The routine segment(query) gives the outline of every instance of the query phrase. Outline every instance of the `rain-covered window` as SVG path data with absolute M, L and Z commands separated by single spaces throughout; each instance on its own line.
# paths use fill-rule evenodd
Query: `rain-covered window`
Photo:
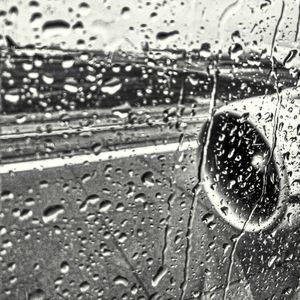
M 92 299 L 183 300 L 202 299 L 230 300 L 300 299 L 300 124 L 299 51 L 300 3 L 295 0 L 189 0 L 0 0 L 0 296 L 0 300 Z

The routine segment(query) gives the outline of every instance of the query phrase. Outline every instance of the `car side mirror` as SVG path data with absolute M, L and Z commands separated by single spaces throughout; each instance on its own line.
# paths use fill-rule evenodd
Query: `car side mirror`
M 251 98 L 231 103 L 216 110 L 207 128 L 205 144 L 203 150 L 203 161 L 201 167 L 201 180 L 210 202 L 223 219 L 237 229 L 253 232 L 267 229 L 278 224 L 283 227 L 296 222 L 298 215 L 296 207 L 300 192 L 300 159 L 299 155 L 300 147 L 299 117 L 300 107 L 299 101 L 300 93 L 298 89 L 288 89 L 280 93 L 271 95 Z

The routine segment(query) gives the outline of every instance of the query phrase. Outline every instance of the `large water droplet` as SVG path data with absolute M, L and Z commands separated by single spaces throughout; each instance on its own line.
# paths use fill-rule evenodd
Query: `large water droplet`
M 150 187 L 154 186 L 154 176 L 152 172 L 150 171 L 148 171 L 144 173 L 141 178 L 142 181 L 145 186 Z
M 62 36 L 69 34 L 70 24 L 64 20 L 58 20 L 60 19 L 57 20 L 50 20 L 44 23 L 42 27 L 43 33 L 45 37 Z
M 43 220 L 46 224 L 47 223 L 55 221 L 58 217 L 60 215 L 64 213 L 64 207 L 61 205 L 53 205 L 46 208 L 43 213 Z
M 116 276 L 118 277 L 114 278 L 114 283 L 117 285 L 122 285 L 126 287 L 128 286 L 128 282 L 127 278 L 120 276 Z
M 29 294 L 29 300 L 42 300 L 46 299 L 46 296 L 44 291 L 40 289 L 38 289 Z
M 105 200 L 101 202 L 99 206 L 99 209 L 101 213 L 107 213 L 109 209 L 110 209 L 112 204 L 111 205 L 111 201 L 107 200 Z

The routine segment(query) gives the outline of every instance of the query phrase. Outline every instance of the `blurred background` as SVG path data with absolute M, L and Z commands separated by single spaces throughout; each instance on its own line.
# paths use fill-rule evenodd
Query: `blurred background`
M 175 0 L 153 1 L 142 0 L 134 1 L 92 0 L 88 1 L 76 0 L 72 1 L 48 0 L 39 1 L 1 0 L 0 5 L 0 22 L 3 34 L 9 35 L 18 43 L 23 46 L 30 44 L 41 46 L 58 46 L 62 48 L 83 49 L 100 49 L 115 50 L 119 48 L 126 50 L 140 50 L 143 43 L 148 42 L 151 48 L 183 48 L 189 50 L 195 48 L 200 48 L 203 43 L 210 43 L 212 50 L 226 52 L 233 43 L 238 43 L 244 48 L 266 49 L 269 54 L 275 39 L 275 45 L 285 48 L 297 47 L 299 43 L 299 3 L 295 0 L 286 1 L 278 0 L 256 0 L 244 1 L 240 0 L 182 1 Z M 2 44 L 6 43 L 2 38 Z

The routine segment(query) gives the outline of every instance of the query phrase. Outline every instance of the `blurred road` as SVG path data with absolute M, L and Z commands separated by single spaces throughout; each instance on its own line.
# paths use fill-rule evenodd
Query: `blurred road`
M 228 247 L 220 241 L 220 237 L 217 241 L 212 232 L 214 225 L 213 215 L 207 215 L 204 196 L 199 195 L 192 229 L 193 235 L 190 254 L 187 250 L 187 224 L 193 196 L 192 190 L 197 180 L 196 152 L 187 150 L 171 153 L 155 154 L 82 165 L 69 166 L 38 171 L 19 172 L 2 176 L 2 205 L 1 222 L 2 246 L 1 257 L 3 290 L 2 299 L 90 299 L 179 299 L 182 292 L 182 284 L 188 271 L 188 280 L 184 299 L 192 299 L 222 292 L 221 287 L 226 277 L 226 272 L 221 271 L 227 266 Z M 236 289 L 237 299 L 245 299 L 246 290 Z M 231 279 L 236 285 L 243 276 L 240 271 Z M 185 263 L 186 255 L 189 255 L 188 267 Z M 44 296 L 33 298 L 35 294 Z
M 213 295 L 221 297 L 225 285 L 230 243 L 225 236 L 216 239 L 214 231 L 217 222 L 209 210 L 205 196 L 201 192 L 195 201 L 196 207 L 192 212 L 193 190 L 197 182 L 197 140 L 204 121 L 207 120 L 208 100 L 191 117 L 188 109 L 180 119 L 182 126 L 173 128 L 178 122 L 178 116 L 161 124 L 162 115 L 149 110 L 148 126 L 129 125 L 123 133 L 116 122 L 122 119 L 111 116 L 106 119 L 106 124 L 114 124 L 107 128 L 104 123 L 98 125 L 87 121 L 91 134 L 83 135 L 78 119 L 64 124 L 49 120 L 41 125 L 46 128 L 51 123 L 51 131 L 37 132 L 36 128 L 41 128 L 40 123 L 27 120 L 21 125 L 9 120 L 9 115 L 3 123 L 1 140 L 2 162 L 1 230 L 2 248 L 0 259 L 2 267 L 1 279 L 3 295 L 1 299 L 192 299 L 208 299 Z M 237 264 L 238 271 L 233 272 L 231 289 L 235 299 L 252 299 L 244 296 L 250 293 L 245 281 L 241 267 Z M 48 167 L 45 161 L 57 161 L 56 157 L 65 156 L 66 143 L 76 161 L 62 159 Z M 50 139 L 53 144 L 52 152 L 40 146 Z M 61 147 L 62 135 L 71 129 L 75 132 L 67 136 Z M 101 144 L 100 148 L 95 151 L 95 144 Z M 119 159 L 117 153 L 123 153 L 123 157 Z M 86 157 L 81 162 L 77 157 Z M 105 160 L 103 153 L 108 153 Z
M 196 69 L 187 71 L 182 65 L 179 73 L 173 68 L 152 67 L 151 60 L 141 66 L 126 71 L 127 64 L 118 69 L 113 63 L 97 80 L 101 81 L 95 89 L 90 89 L 96 79 L 97 72 L 103 68 L 103 61 L 94 61 L 82 56 L 75 63 L 76 67 L 58 72 L 57 65 L 61 65 L 63 58 L 49 60 L 46 78 L 39 75 L 40 57 L 27 57 L 17 56 L 12 58 L 3 57 L 1 63 L 4 68 L 3 84 L 6 100 L 2 108 L 0 145 L 1 161 L 0 264 L 1 300 L 88 299 L 221 299 L 227 282 L 233 242 L 237 232 L 221 222 L 211 209 L 208 200 L 202 191 L 195 197 L 192 191 L 197 182 L 198 159 L 197 152 L 199 132 L 207 119 L 210 95 L 213 88 L 212 75 Z M 254 299 L 262 299 L 277 293 L 275 299 L 290 299 L 295 285 L 295 275 L 287 271 L 284 278 L 272 268 L 279 260 L 268 263 L 273 254 L 284 245 L 282 268 L 286 265 L 288 242 L 281 236 L 268 241 L 269 232 L 258 235 L 249 235 L 242 242 L 235 256 L 228 295 L 229 299 Z M 222 83 L 217 91 L 228 100 L 235 100 L 251 95 L 263 94 L 274 89 L 268 79 L 269 75 L 263 67 L 253 67 L 249 64 L 248 73 L 231 72 L 232 61 L 223 64 Z M 123 98 L 124 94 L 131 99 L 132 93 L 136 95 L 129 108 Z M 271 267 L 257 281 L 257 275 L 261 273 L 266 265 Z M 61 79 L 71 77 L 77 82 L 71 84 Z M 286 85 L 293 85 L 296 81 L 288 76 Z M 154 95 L 147 97 L 149 86 L 154 89 Z M 120 86 L 120 93 L 108 94 Z M 90 103 L 82 103 L 86 96 L 90 97 Z M 64 56 L 63 61 L 72 62 L 72 58 Z M 22 76 L 28 78 L 28 84 L 23 84 Z M 185 94 L 187 102 L 183 106 L 181 100 Z M 142 98 L 148 103 L 138 107 Z M 259 259 L 254 255 L 255 251 L 260 251 Z M 248 69 L 241 64 L 239 71 Z M 163 99 L 162 103 L 157 104 L 155 99 Z M 263 288 L 271 282 L 266 293 Z M 30 71 L 25 63 L 32 63 Z M 288 286 L 292 275 L 293 285 Z M 273 283 L 280 283 L 280 290 Z M 93 62 L 93 67 L 85 61 Z M 23 73 L 18 72 L 22 65 Z

